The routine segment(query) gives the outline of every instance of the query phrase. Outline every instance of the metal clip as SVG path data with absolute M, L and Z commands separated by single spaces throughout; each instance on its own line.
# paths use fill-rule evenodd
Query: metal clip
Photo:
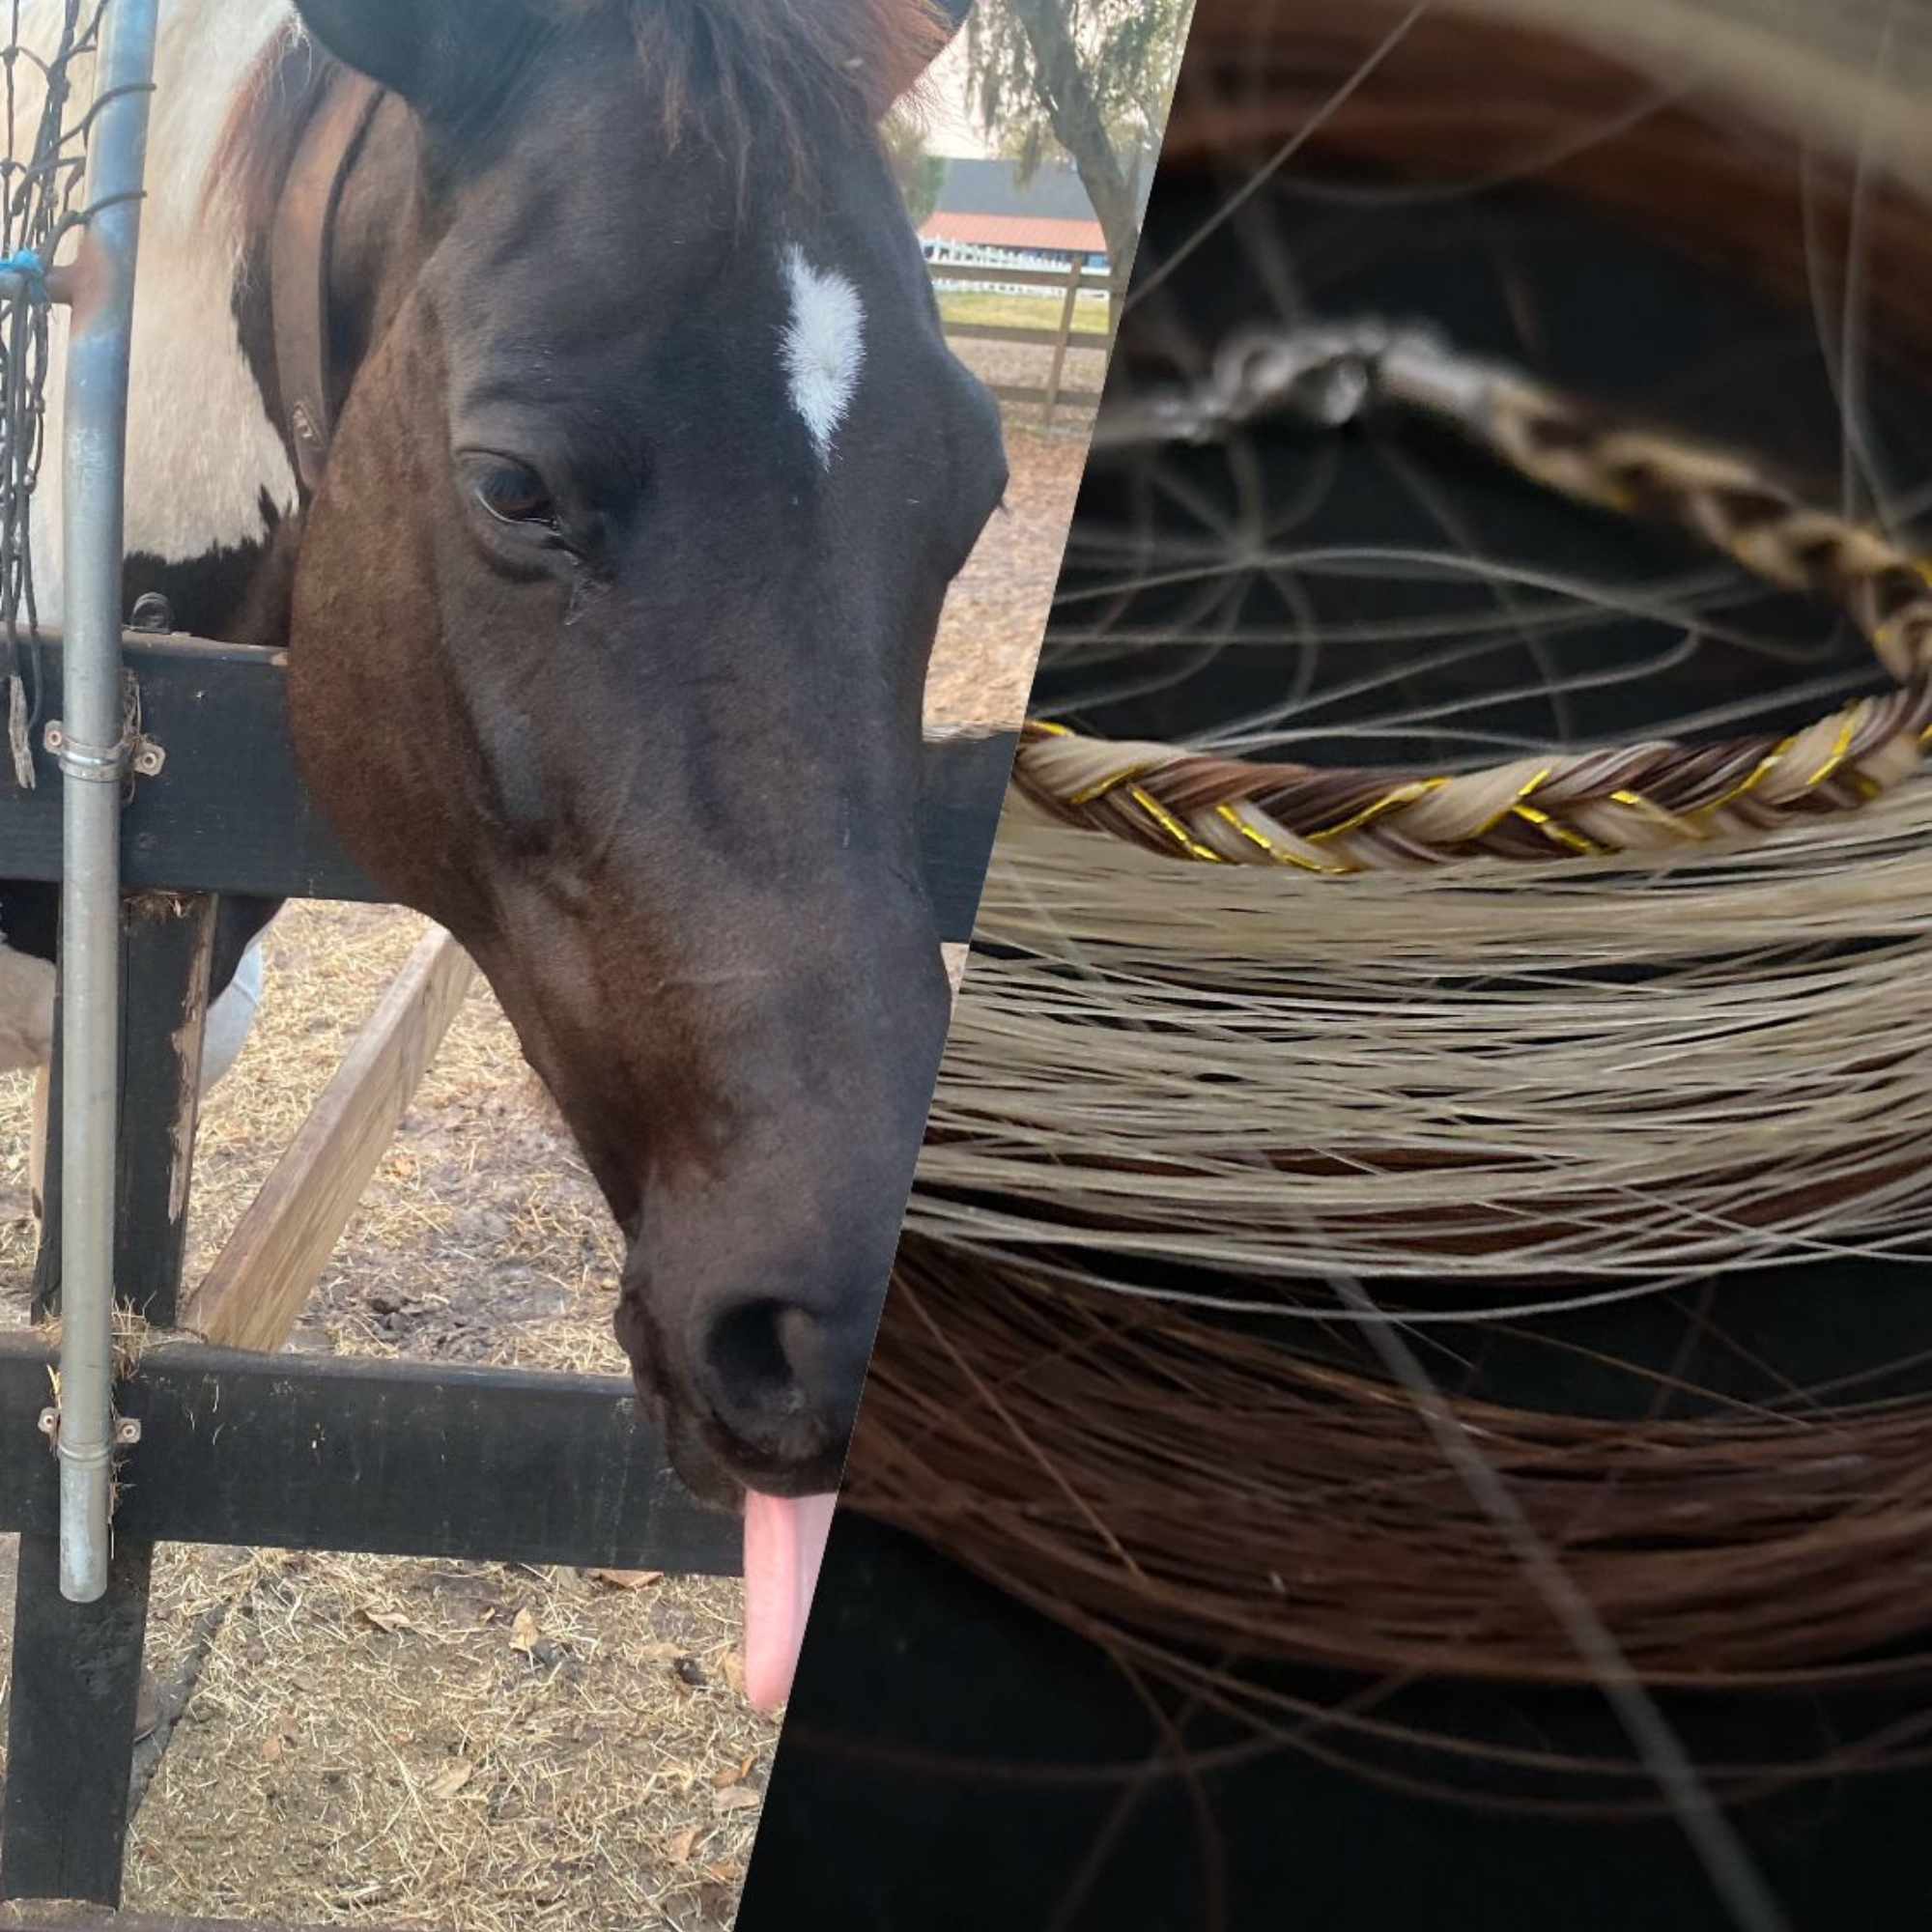
M 142 1440 L 143 1425 L 136 1417 L 115 1417 L 113 1425 L 113 1443 L 119 1447 L 133 1447 Z M 60 1428 L 60 1410 L 50 1406 L 40 1412 L 37 1421 L 38 1431 L 47 1437 L 51 1450 L 58 1451 Z
M 138 681 L 132 672 L 124 672 L 124 729 L 121 741 L 111 748 L 85 747 L 71 740 L 61 720 L 50 720 L 43 732 L 44 749 L 56 757 L 64 777 L 82 781 L 118 782 L 130 777 L 157 777 L 166 763 L 165 748 L 142 732 L 141 696 Z

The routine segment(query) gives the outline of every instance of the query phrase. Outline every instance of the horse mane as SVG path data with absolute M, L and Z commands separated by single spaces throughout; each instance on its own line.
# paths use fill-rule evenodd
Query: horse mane
M 624 0 L 644 69 L 661 95 L 663 134 L 670 145 L 694 138 L 710 143 L 742 170 L 756 148 L 777 142 L 797 174 L 810 172 L 814 128 L 827 117 L 868 128 L 914 89 L 952 36 L 952 27 L 931 0 Z
M 269 231 L 275 205 L 307 126 L 340 67 L 298 28 L 292 17 L 289 32 L 270 42 L 233 101 L 201 190 L 205 213 L 228 212 L 240 238 L 259 237 Z
M 697 142 L 712 147 L 745 179 L 754 155 L 775 154 L 796 178 L 809 177 L 817 144 L 813 137 L 826 122 L 868 128 L 895 103 L 915 93 L 924 72 L 951 38 L 952 28 L 931 0 L 535 0 L 536 9 L 562 21 L 614 6 L 625 7 L 646 80 L 656 95 L 658 133 L 668 148 Z M 230 206 L 244 237 L 265 231 L 301 135 L 340 67 L 305 35 L 291 15 L 289 32 L 270 41 L 231 106 L 204 188 L 204 207 Z

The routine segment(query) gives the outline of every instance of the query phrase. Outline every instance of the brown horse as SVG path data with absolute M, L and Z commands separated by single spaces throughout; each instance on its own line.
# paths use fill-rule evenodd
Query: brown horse
M 923 676 L 943 597 L 1006 485 L 997 411 L 946 346 L 924 268 L 874 129 L 957 25 L 920 0 L 210 0 L 168 12 L 160 53 L 129 423 L 129 593 L 161 592 L 183 630 L 288 645 L 293 728 L 305 778 L 350 849 L 391 895 L 446 924 L 479 962 L 573 1131 L 629 1243 L 616 1328 L 678 1472 L 697 1494 L 727 1507 L 753 1492 L 747 1567 L 777 1629 L 753 1639 L 765 1695 L 781 1693 L 813 1553 L 805 1513 L 779 1503 L 836 1486 L 944 1037 L 948 995 L 915 836 Z M 313 320 L 286 311 L 289 207 L 332 141 Z M 298 356 L 328 373 L 304 415 Z

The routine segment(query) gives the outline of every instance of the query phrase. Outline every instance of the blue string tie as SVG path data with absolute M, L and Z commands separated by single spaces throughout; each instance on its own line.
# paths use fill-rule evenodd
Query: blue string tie
M 37 251 L 30 248 L 19 248 L 0 256 L 0 275 L 17 275 L 23 285 L 22 292 L 28 299 L 42 303 L 48 301 L 45 265 Z

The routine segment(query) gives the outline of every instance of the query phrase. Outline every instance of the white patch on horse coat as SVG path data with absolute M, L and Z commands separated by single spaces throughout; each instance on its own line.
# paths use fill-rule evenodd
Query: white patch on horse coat
M 784 265 L 790 295 L 790 311 L 781 347 L 792 405 L 806 426 L 821 464 L 829 467 L 835 434 L 849 410 L 864 361 L 864 310 L 854 285 L 840 273 L 813 269 L 795 244 L 785 250 Z
M 220 202 L 205 209 L 204 194 L 222 129 L 267 47 L 300 31 L 288 0 L 177 0 L 160 8 L 136 298 L 128 438 L 127 549 L 177 563 L 265 537 L 264 496 L 286 515 L 297 506 L 295 474 L 242 351 L 232 306 L 242 243 L 238 211 Z M 38 610 L 43 622 L 58 623 L 63 604 L 60 547 L 61 429 L 66 374 L 66 313 L 56 308 L 51 319 L 45 443 L 34 516 L 34 564 Z M 38 52 L 56 48 L 65 0 L 23 0 L 20 39 Z M 38 118 L 39 99 L 27 102 L 29 64 L 16 69 L 21 99 L 14 122 L 26 140 Z M 78 99 L 92 97 L 92 63 L 75 63 Z
M 0 1072 L 25 1071 L 43 1064 L 51 1058 L 56 969 L 49 963 L 13 950 L 0 940 Z
M 266 48 L 300 29 L 288 0 L 171 0 L 160 11 L 136 297 L 128 437 L 126 547 L 175 563 L 265 537 L 264 496 L 286 515 L 297 506 L 296 477 L 242 349 L 233 302 L 243 240 L 236 208 L 203 201 L 221 132 Z M 32 525 L 36 604 L 42 622 L 57 626 L 62 612 L 61 516 L 68 314 L 56 307 L 50 315 L 44 441 Z M 0 1071 L 43 1065 L 52 1052 L 54 967 L 0 944 Z M 219 1042 L 214 1078 L 239 1049 L 255 995 L 250 983 L 227 989 L 210 1018 Z M 45 58 L 58 47 L 66 0 L 22 0 L 19 40 Z M 42 105 L 37 69 L 23 60 L 14 67 L 16 130 L 29 140 Z M 71 75 L 81 103 L 93 95 L 92 62 L 78 61 Z
M 21 1072 L 48 1063 L 52 1057 L 56 974 L 53 964 L 14 950 L 0 938 L 0 1073 Z M 248 1036 L 263 994 L 265 971 L 259 937 L 246 951 L 232 981 L 212 1004 L 207 1018 L 200 1089 L 205 1095 L 234 1065 Z

